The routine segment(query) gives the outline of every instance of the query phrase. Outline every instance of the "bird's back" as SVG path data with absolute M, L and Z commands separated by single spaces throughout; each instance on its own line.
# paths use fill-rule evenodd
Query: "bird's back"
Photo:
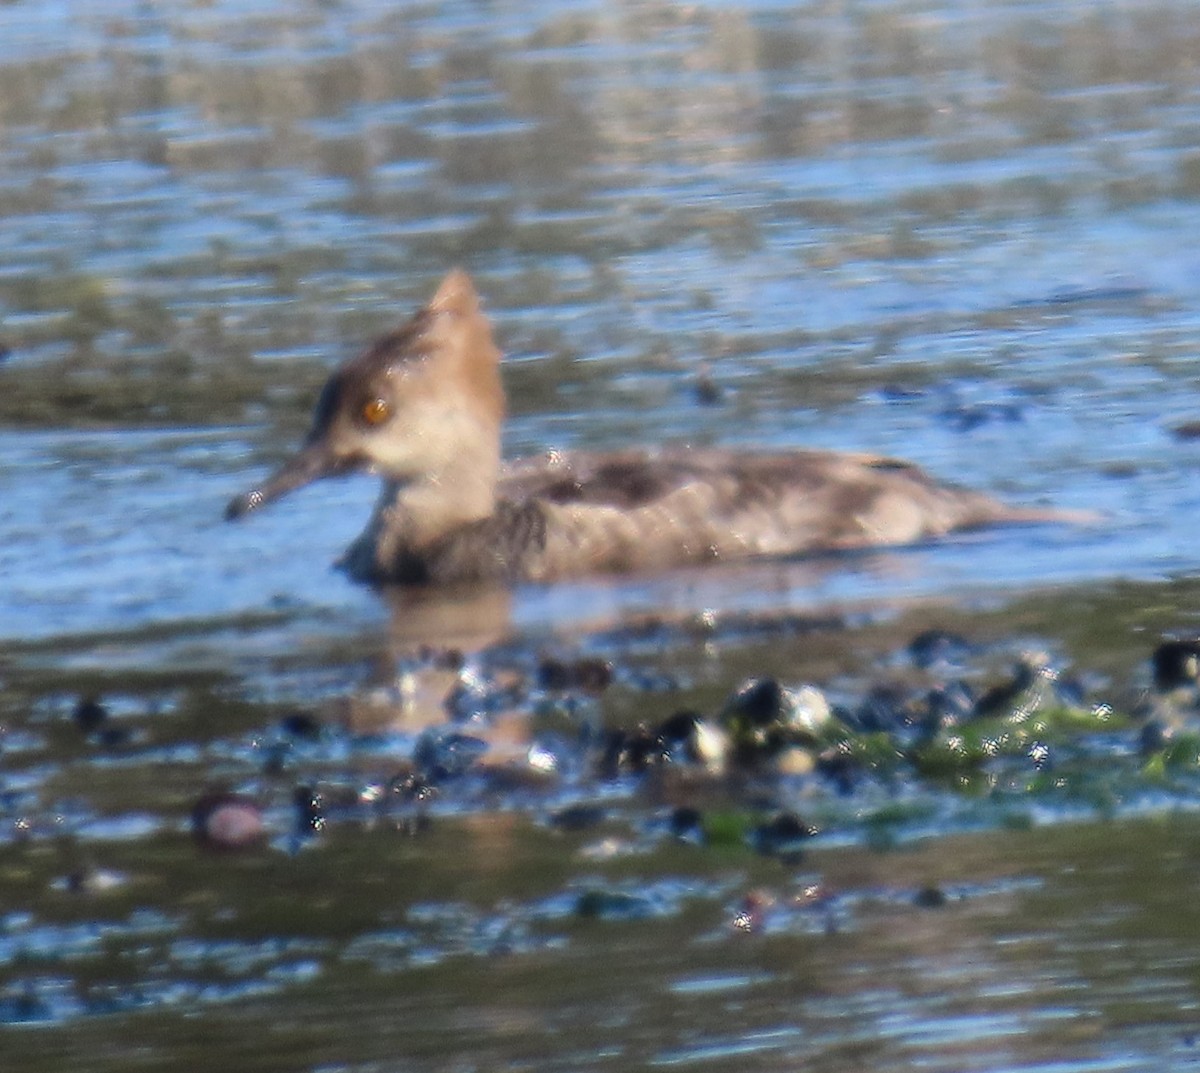
M 590 574 L 655 570 L 713 561 L 782 556 L 910 543 L 956 530 L 1026 517 L 985 495 L 934 481 L 917 467 L 878 456 L 811 451 L 760 453 L 681 449 L 673 451 L 551 454 L 510 463 L 498 484 L 498 509 L 494 517 L 446 541 L 434 571 L 439 576 L 469 571 L 474 562 L 482 572 L 511 580 L 549 581 Z

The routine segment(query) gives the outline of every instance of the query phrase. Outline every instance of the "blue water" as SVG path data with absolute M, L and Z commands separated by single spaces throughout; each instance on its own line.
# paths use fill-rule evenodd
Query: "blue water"
M 914 586 L 929 591 L 964 576 L 1006 586 L 1166 576 L 1190 569 L 1195 446 L 1169 434 L 1199 411 L 1193 381 L 1198 255 L 1181 237 L 1196 229 L 1187 69 L 1170 52 L 1181 11 L 1164 5 L 1139 20 L 1122 4 L 1088 15 L 1052 5 L 889 5 L 824 13 L 766 7 L 596 9 L 568 4 L 487 13 L 470 5 L 394 9 L 367 3 L 330 8 L 232 4 L 184 10 L 12 4 L 2 14 L 9 131 L 0 155 L 0 324 L 13 353 L 2 374 L 16 379 L 56 359 L 172 381 L 171 353 L 203 366 L 257 359 L 286 391 L 291 359 L 334 363 L 427 297 L 443 269 L 460 262 L 475 274 L 511 360 L 509 453 L 643 440 L 821 446 L 892 453 L 1014 501 L 1096 509 L 1108 517 L 1103 530 L 982 544 L 922 558 Z M 311 490 L 239 529 L 216 523 L 223 501 L 255 480 L 301 431 L 253 386 L 237 424 L 174 428 L 168 403 L 154 432 L 123 425 L 118 401 L 93 432 L 87 406 L 63 405 L 36 428 L 5 432 L 0 636 L 41 638 L 236 616 L 276 599 L 309 620 L 331 609 L 358 624 L 372 621 L 372 602 L 325 569 L 373 500 L 365 483 Z M 81 350 L 71 280 L 108 311 Z M 702 365 L 726 391 L 720 407 L 697 407 L 688 385 Z M 1059 62 L 1053 41 L 1074 42 L 1073 62 Z M 876 594 L 876 578 L 846 593 Z
M 837 3 L 540 3 L 224 2 L 179 5 L 17 1 L 0 5 L 0 740 L 0 827 L 7 907 L 0 910 L 0 1055 L 21 1030 L 21 1069 L 227 1068 L 352 1070 L 615 1069 L 1139 1070 L 1192 1068 L 1196 1004 L 1190 890 L 1195 797 L 1186 771 L 1167 787 L 1140 780 L 1134 731 L 1094 753 L 1138 785 L 1015 811 L 1013 832 L 996 833 L 1002 802 L 901 785 L 862 809 L 914 808 L 908 844 L 891 854 L 861 849 L 863 819 L 802 867 L 657 843 L 663 787 L 604 789 L 628 811 L 619 830 L 563 836 L 517 788 L 481 805 L 449 796 L 427 841 L 360 805 L 406 762 L 416 731 L 389 723 L 408 703 L 395 655 L 427 641 L 507 638 L 533 666 L 544 646 L 587 651 L 589 631 L 618 622 L 728 610 L 844 614 L 862 633 L 634 634 L 612 694 L 577 702 L 584 717 L 655 721 L 677 704 L 717 703 L 745 676 L 766 671 L 852 696 L 941 613 L 1011 650 L 1030 639 L 1133 706 L 1160 634 L 1191 629 L 1200 454 L 1200 251 L 1200 75 L 1192 4 L 889 0 Z M 517 591 L 510 606 L 413 610 L 351 583 L 329 566 L 364 523 L 376 496 L 371 477 L 319 484 L 233 525 L 221 512 L 298 444 L 324 373 L 420 305 L 455 264 L 472 272 L 507 356 L 507 454 L 648 442 L 821 447 L 891 454 L 1014 503 L 1093 510 L 1094 524 L 1013 528 L 890 553 Z M 277 825 L 302 774 L 351 801 L 323 838 L 299 852 L 281 834 L 259 857 L 203 858 L 186 835 L 188 808 L 213 786 L 260 795 Z M 109 752 L 70 721 L 79 693 L 96 688 L 130 737 Z M 279 718 L 291 705 L 316 711 L 327 736 L 279 754 Z M 618 919 L 580 919 L 578 896 L 615 890 Z M 754 935 L 730 924 L 761 893 L 775 900 Z M 516 715 L 518 749 L 557 709 Z M 951 892 L 946 909 L 915 907 L 928 884 Z M 721 390 L 716 406 L 696 401 L 701 374 Z

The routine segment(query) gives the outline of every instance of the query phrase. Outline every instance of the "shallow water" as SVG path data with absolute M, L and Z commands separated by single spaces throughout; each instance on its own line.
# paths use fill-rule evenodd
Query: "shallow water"
M 452 262 L 475 273 L 510 357 L 511 453 L 582 443 L 602 447 L 638 439 L 828 445 L 898 454 L 1011 499 L 1101 509 L 1113 524 L 1028 557 L 1018 542 L 946 569 L 1017 584 L 1163 575 L 1187 568 L 1196 444 L 1170 435 L 1196 413 L 1191 342 L 1198 261 L 1185 236 L 1196 213 L 1185 9 L 1114 5 L 1083 14 L 1048 6 L 834 5 L 824 9 L 540 6 L 499 15 L 469 6 L 293 8 L 208 5 L 184 10 L 12 4 L 5 10 L 5 148 L 0 156 L 6 403 L 3 539 L 9 587 L 0 626 L 9 638 L 119 629 L 245 614 L 277 595 L 312 615 L 369 622 L 374 604 L 325 569 L 371 505 L 370 484 L 315 490 L 242 528 L 219 525 L 221 506 L 296 440 L 323 368 L 414 307 Z M 702 365 L 725 393 L 714 408 L 695 402 L 694 381 Z
M 710 1068 L 1185 1069 L 1196 1063 L 1188 864 L 1196 796 L 1189 772 L 1158 785 L 1138 775 L 1135 727 L 1070 752 L 1063 795 L 980 805 L 916 782 L 891 791 L 915 810 L 890 853 L 870 849 L 877 801 L 851 800 L 844 813 L 807 783 L 794 804 L 829 816 L 804 865 L 647 839 L 662 806 L 644 787 L 582 784 L 443 802 L 426 837 L 349 810 L 312 844 L 289 841 L 289 791 L 302 777 L 328 782 L 354 800 L 409 756 L 418 732 L 392 716 L 439 718 L 441 678 L 399 677 L 416 645 L 494 645 L 522 675 L 546 652 L 610 660 L 618 681 L 595 705 L 602 723 L 632 725 L 689 705 L 710 714 L 745 676 L 771 674 L 857 700 L 921 628 L 952 628 L 1003 659 L 1031 645 L 1089 683 L 1088 702 L 1135 710 L 1148 682 L 1145 660 L 1162 635 L 1194 631 L 1197 464 L 1200 183 L 1200 35 L 1189 3 L 542 3 L 0 4 L 0 843 L 0 1048 L 25 1068 L 161 1068 L 190 1061 L 258 1069 Z M 328 568 L 365 519 L 376 493 L 367 477 L 310 488 L 235 526 L 220 513 L 297 443 L 326 370 L 421 302 L 454 263 L 474 274 L 507 355 L 508 453 L 639 441 L 822 446 L 896 454 L 1013 502 L 1096 509 L 1100 525 L 1019 528 L 906 551 L 513 593 L 512 598 L 419 608 L 378 597 Z M 189 805 L 210 785 L 259 794 L 273 819 L 271 846 L 247 857 L 202 856 L 185 832 Z M 603 834 L 559 834 L 546 816 L 594 793 L 623 800 L 614 836 L 642 848 L 597 865 L 586 852 Z M 298 706 L 339 730 L 266 775 L 281 716 Z M 128 737 L 86 740 L 70 719 L 79 697 L 95 692 Z M 764 887 L 778 907 L 748 936 L 730 924 L 747 893 Z M 840 892 L 815 909 L 784 904 L 811 881 Z M 597 874 L 617 920 L 578 911 Z M 951 894 L 939 909 L 912 904 L 929 884 Z M 1099 788 L 1076 772 L 1080 757 L 1114 781 Z M 66 875 L 113 878 L 78 892 Z M 699 400 L 701 376 L 718 387 L 715 405 Z

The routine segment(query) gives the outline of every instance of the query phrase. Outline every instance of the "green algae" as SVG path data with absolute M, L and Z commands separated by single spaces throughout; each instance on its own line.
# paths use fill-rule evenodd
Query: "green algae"
M 28 428 L 77 428 L 200 427 L 248 423 L 264 395 L 272 396 L 272 420 L 298 431 L 307 420 L 311 403 L 328 372 L 320 363 L 296 361 L 290 370 L 287 384 L 279 384 L 277 371 L 268 364 L 246 360 L 236 365 L 209 362 L 195 350 L 169 348 L 154 359 L 132 359 L 79 353 L 22 367 L 15 363 L 0 370 L 0 424 Z
M 1037 758 L 1030 753 L 1040 745 L 1069 745 L 1080 740 L 1083 735 L 1105 732 L 1129 731 L 1133 725 L 1131 719 L 1104 708 L 1094 711 L 1085 711 L 1064 706 L 1056 706 L 1031 712 L 973 720 L 942 730 L 930 741 L 919 746 L 909 754 L 917 771 L 927 777 L 953 780 L 997 759 L 1010 758 L 1027 758 L 1036 764 Z

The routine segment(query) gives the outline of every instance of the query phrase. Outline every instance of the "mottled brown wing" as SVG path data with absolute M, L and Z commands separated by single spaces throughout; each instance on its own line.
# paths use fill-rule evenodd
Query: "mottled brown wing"
M 597 454 L 585 452 L 559 453 L 523 458 L 507 465 L 498 489 L 500 498 L 514 503 L 532 499 L 559 504 L 588 504 L 628 509 L 637 508 L 662 497 L 711 470 L 711 460 L 706 466 L 702 454 L 685 451 L 661 452 L 628 451 Z
M 914 466 L 875 456 L 810 451 L 781 454 L 754 454 L 677 450 L 651 454 L 557 455 L 515 463 L 501 485 L 501 495 L 511 503 L 538 499 L 549 522 L 544 552 L 533 574 L 545 580 L 576 572 L 651 569 L 709 560 L 781 555 L 907 543 L 960 528 L 1005 520 L 1008 508 L 985 496 L 936 482 Z

